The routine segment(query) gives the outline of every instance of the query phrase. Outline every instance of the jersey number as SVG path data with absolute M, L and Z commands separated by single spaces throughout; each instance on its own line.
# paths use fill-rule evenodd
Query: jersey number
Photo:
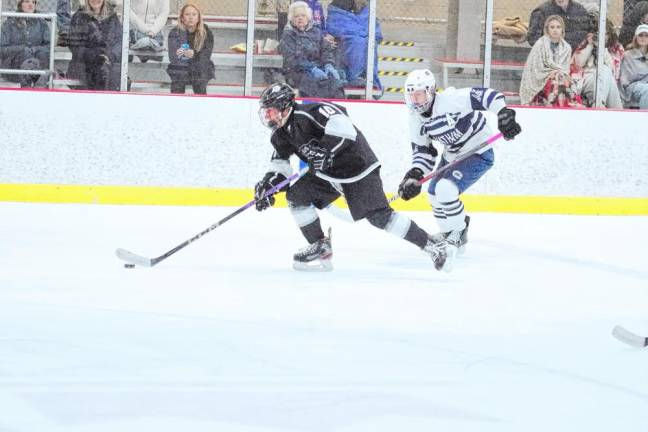
M 331 107 L 326 105 L 322 105 L 319 110 L 321 114 L 328 118 L 332 115 L 336 114 L 336 111 Z

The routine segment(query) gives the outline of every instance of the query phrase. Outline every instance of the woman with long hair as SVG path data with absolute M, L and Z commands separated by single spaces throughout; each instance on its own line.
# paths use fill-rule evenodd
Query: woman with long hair
M 599 45 L 597 39 L 599 17 L 598 11 L 593 10 L 590 16 L 593 25 L 585 40 L 575 49 L 573 54 L 570 74 L 575 83 L 577 93 L 580 94 L 585 106 L 595 106 L 595 88 L 606 108 L 622 109 L 622 103 L 618 88 L 617 79 L 620 69 L 620 63 L 624 53 L 624 49 L 620 43 L 613 24 L 610 20 L 606 20 L 606 32 L 603 57 L 603 64 L 598 64 L 598 53 Z M 597 71 L 601 78 L 600 82 L 597 86 Z
M 168 35 L 168 54 L 170 63 L 167 70 L 171 80 L 171 93 L 184 94 L 187 85 L 191 85 L 194 94 L 206 94 L 207 82 L 214 77 L 215 67 L 211 60 L 211 56 L 214 43 L 213 35 L 203 21 L 201 13 L 197 6 L 189 3 L 184 5 L 180 11 L 178 24 Z
M 569 68 L 571 56 L 571 45 L 564 39 L 565 29 L 564 19 L 557 15 L 551 15 L 546 20 L 544 26 L 544 35 L 535 42 L 529 55 L 523 72 L 520 89 L 521 104 L 526 105 L 562 106 L 569 105 L 570 99 L 573 99 L 570 91 L 571 87 L 571 80 L 569 76 Z
M 86 4 L 80 7 L 72 18 L 69 37 L 70 49 L 72 53 L 72 59 L 68 68 L 68 77 L 82 80 L 82 89 L 103 90 L 119 90 L 121 73 L 122 24 L 117 14 L 113 0 L 87 0 Z

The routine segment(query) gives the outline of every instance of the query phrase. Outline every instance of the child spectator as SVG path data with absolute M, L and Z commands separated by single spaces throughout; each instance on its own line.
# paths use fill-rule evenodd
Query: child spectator
M 641 24 L 648 24 L 648 1 L 641 1 L 637 2 L 631 2 L 628 6 L 624 8 L 623 20 L 623 24 L 620 30 L 619 36 L 619 40 L 624 47 L 628 45 L 632 42 L 637 26 Z
M 159 51 L 163 51 L 163 35 L 162 30 L 166 24 L 169 13 L 169 0 L 132 0 L 130 14 L 130 35 L 131 49 Z M 141 61 L 145 62 L 150 58 L 154 58 L 147 56 L 140 56 Z M 163 58 L 158 56 L 154 59 L 160 60 Z
M 569 74 L 571 55 L 571 48 L 564 38 L 565 32 L 563 19 L 556 14 L 548 17 L 544 25 L 544 36 L 537 40 L 533 46 L 529 55 L 523 72 L 520 89 L 521 105 L 568 106 L 573 98 L 571 90 L 571 80 Z M 561 98 L 557 98 L 559 94 L 563 94 Z
M 9 17 L 2 26 L 0 60 L 3 68 L 12 69 L 49 69 L 50 28 L 45 20 L 19 17 Z M 22 87 L 45 86 L 47 76 L 43 74 L 43 79 L 38 75 L 8 75 L 7 79 L 14 82 L 19 82 Z M 18 0 L 16 11 L 24 13 L 34 13 L 36 9 L 36 0 Z
M 334 0 L 329 6 L 327 28 L 328 32 L 338 41 L 342 56 L 342 62 L 349 85 L 362 87 L 366 85 L 366 78 L 368 50 L 369 18 L 369 11 L 366 0 Z M 373 83 L 377 88 L 383 89 L 378 75 L 378 62 L 377 47 L 382 38 L 380 24 L 376 22 L 375 34 L 374 67 Z
M 297 1 L 290 5 L 288 13 L 288 23 L 285 28 L 279 46 L 279 52 L 283 55 L 284 65 L 284 73 L 289 83 L 299 89 L 301 96 L 306 96 L 324 98 L 344 98 L 343 83 L 338 70 L 336 69 L 333 48 L 329 42 L 323 38 L 320 28 L 314 25 L 312 18 L 312 12 L 307 4 L 302 1 Z
M 533 10 L 530 17 L 528 36 L 528 41 L 531 46 L 535 44 L 537 40 L 543 36 L 543 32 L 544 24 L 549 16 L 554 15 L 560 16 L 565 24 L 565 34 L 564 38 L 570 45 L 573 51 L 586 37 L 587 33 L 591 31 L 590 26 L 590 20 L 586 10 L 581 4 L 573 0 L 549 0 L 544 3 Z
M 120 86 L 122 25 L 111 0 L 87 0 L 87 4 L 79 8 L 72 18 L 70 32 L 70 48 L 72 55 L 67 74 L 69 78 L 82 80 L 82 84 L 80 88 L 98 90 L 119 90 Z
M 621 66 L 621 72 L 620 83 L 624 100 L 630 104 L 637 103 L 641 109 L 648 109 L 648 24 L 643 24 L 638 26 L 631 44 L 625 54 Z
M 602 65 L 597 65 L 598 47 L 596 35 L 598 31 L 598 12 L 593 12 L 591 18 L 591 23 L 596 23 L 586 38 L 573 53 L 571 69 L 571 75 L 578 93 L 586 106 L 593 106 L 595 102 L 595 90 L 597 86 L 597 69 L 601 79 L 598 86 L 598 91 L 606 108 L 622 109 L 622 103 L 618 88 L 617 79 L 619 75 L 620 65 L 624 50 L 619 42 L 612 21 L 606 20 L 606 37 L 604 55 L 604 61 Z
M 207 82 L 214 77 L 215 67 L 211 59 L 214 42 L 213 34 L 204 23 L 199 8 L 192 4 L 185 4 L 181 9 L 178 25 L 168 34 L 168 54 L 170 62 L 167 72 L 171 79 L 171 93 L 185 94 L 186 85 L 191 85 L 194 94 L 206 94 Z

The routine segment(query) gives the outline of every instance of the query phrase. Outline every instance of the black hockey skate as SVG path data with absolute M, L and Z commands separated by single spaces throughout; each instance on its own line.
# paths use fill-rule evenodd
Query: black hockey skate
M 333 266 L 331 261 L 332 255 L 331 234 L 331 230 L 329 227 L 328 237 L 325 237 L 301 249 L 296 253 L 294 254 L 293 269 L 300 271 L 317 271 L 321 272 L 326 271 L 333 271 Z
M 452 269 L 452 258 L 449 259 L 446 249 L 448 245 L 446 241 L 436 241 L 432 238 L 429 238 L 427 243 L 423 250 L 425 252 L 429 254 L 434 264 L 435 270 L 442 270 L 449 273 Z

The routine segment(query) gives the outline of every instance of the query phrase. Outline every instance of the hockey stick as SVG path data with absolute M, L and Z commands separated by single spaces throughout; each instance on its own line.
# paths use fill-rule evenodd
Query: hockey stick
M 152 267 L 184 248 L 204 235 L 212 231 L 231 219 L 254 205 L 258 200 L 253 200 L 244 205 L 204 230 L 170 250 L 159 256 L 154 258 L 150 258 L 138 255 L 124 249 L 118 248 L 116 252 L 117 257 L 129 264 L 144 267 Z M 266 192 L 262 199 L 269 197 L 294 180 L 300 177 L 308 171 L 308 166 L 289 177 Z
M 644 337 L 631 332 L 621 326 L 617 325 L 613 329 L 612 333 L 615 338 L 629 345 L 640 348 L 647 347 L 648 345 L 648 337 Z
M 455 167 L 460 163 L 477 153 L 503 136 L 501 132 L 492 136 L 487 140 L 465 154 L 444 166 L 433 172 L 424 177 L 418 181 L 418 185 L 422 185 L 426 182 L 433 178 L 437 177 L 441 175 Z M 402 197 L 396 192 L 389 198 L 388 202 L 391 203 Z

